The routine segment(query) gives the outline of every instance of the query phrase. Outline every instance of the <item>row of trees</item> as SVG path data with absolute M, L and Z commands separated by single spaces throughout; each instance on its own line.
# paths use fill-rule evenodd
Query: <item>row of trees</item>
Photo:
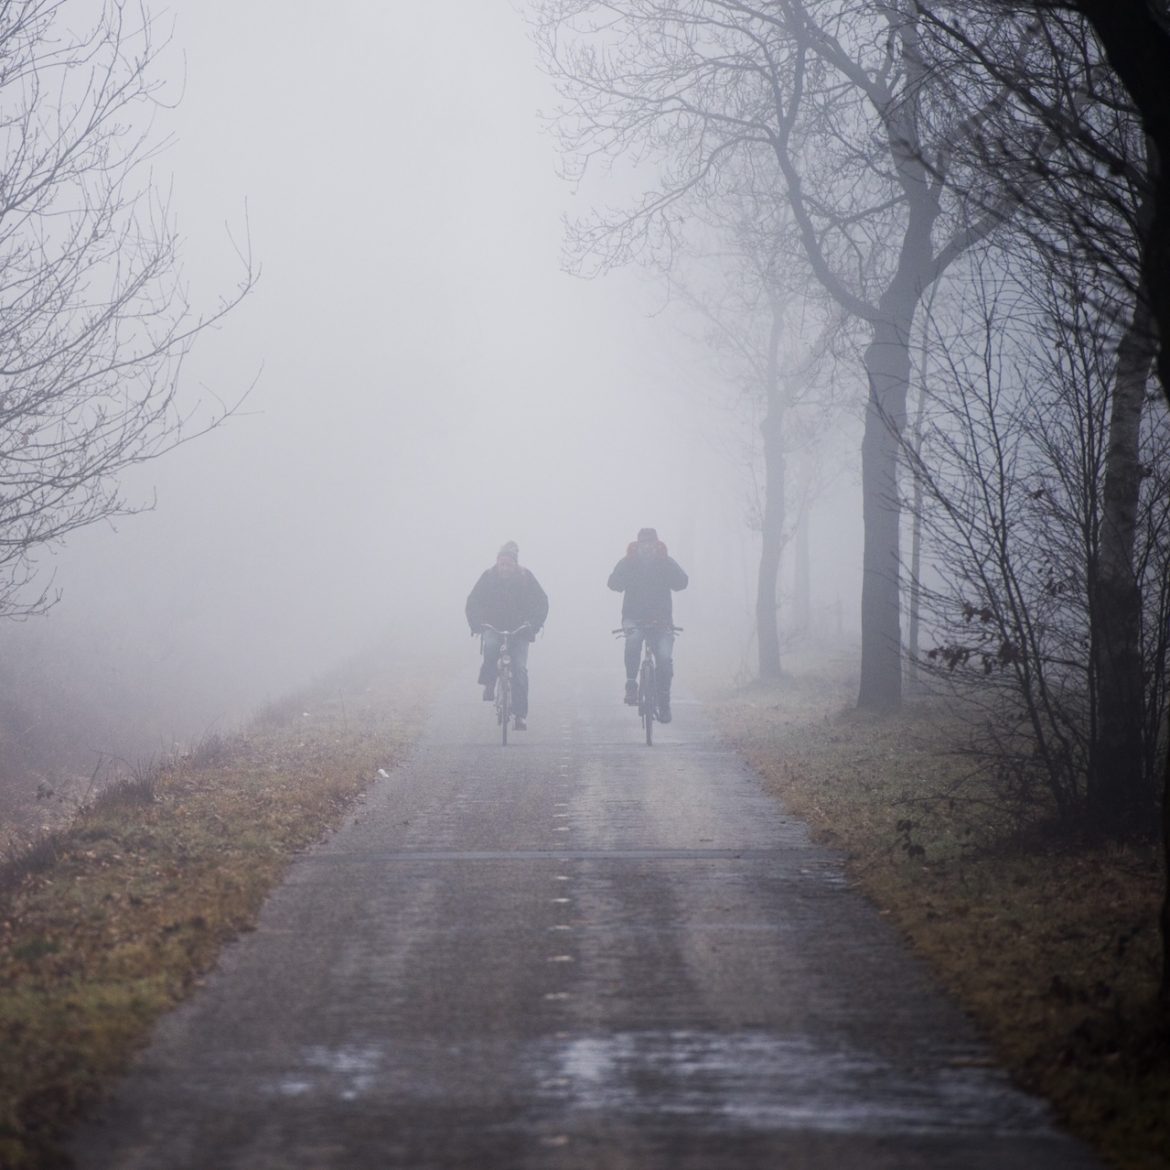
M 862 640 L 858 705 L 884 711 L 899 705 L 906 671 L 902 616 L 909 615 L 911 665 L 943 675 L 989 713 L 995 763 L 1005 790 L 1113 837 L 1154 832 L 1164 727 L 1170 495 L 1164 401 L 1151 405 L 1151 386 L 1170 394 L 1170 268 L 1170 211 L 1162 163 L 1170 146 L 1170 22 L 1164 4 L 987 0 L 959 5 L 918 0 L 545 0 L 533 9 L 534 32 L 565 101 L 554 120 L 572 171 L 636 161 L 631 173 L 654 177 L 627 206 L 580 221 L 569 234 L 571 262 L 579 270 L 648 261 L 673 276 L 706 271 L 715 250 L 733 267 L 742 293 L 741 329 L 723 319 L 723 332 L 741 338 L 764 405 L 761 427 L 766 481 L 758 612 L 761 675 L 779 673 L 775 578 L 786 525 L 786 463 L 799 421 L 834 407 L 825 386 L 864 386 Z M 700 275 L 696 299 L 718 284 Z M 908 574 L 902 536 L 913 533 Z M 840 376 L 850 357 L 858 374 Z

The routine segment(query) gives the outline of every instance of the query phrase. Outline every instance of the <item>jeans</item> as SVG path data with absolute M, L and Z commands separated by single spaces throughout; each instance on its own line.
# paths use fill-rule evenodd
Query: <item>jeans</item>
M 509 651 L 511 658 L 512 682 L 512 707 L 515 717 L 526 718 L 528 711 L 529 678 L 527 668 L 527 660 L 530 643 L 526 638 L 512 637 L 509 641 Z M 494 685 L 498 674 L 498 657 L 501 638 L 499 634 L 486 629 L 482 636 L 483 661 L 478 680 L 481 685 Z
M 673 667 L 672 655 L 674 640 L 674 634 L 670 627 L 644 627 L 633 621 L 623 621 L 623 629 L 627 632 L 624 655 L 627 679 L 636 679 L 639 671 L 643 645 L 648 637 L 651 641 L 651 648 L 655 658 L 659 702 L 669 704 Z

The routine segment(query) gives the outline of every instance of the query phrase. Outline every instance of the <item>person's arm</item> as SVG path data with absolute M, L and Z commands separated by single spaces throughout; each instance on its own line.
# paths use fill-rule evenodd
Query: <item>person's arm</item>
M 689 582 L 688 576 L 678 563 L 668 556 L 669 580 L 670 588 L 674 591 L 684 590 L 687 586 Z
M 483 608 L 484 596 L 487 580 L 486 570 L 479 578 L 468 597 L 465 606 L 465 615 L 472 634 L 479 633 L 484 619 Z
M 533 574 L 528 570 L 528 577 L 530 585 L 530 614 L 529 619 L 533 636 L 545 624 L 549 607 L 547 595 Z
M 629 568 L 631 563 L 629 556 L 622 558 L 614 568 L 608 580 L 608 588 L 615 591 L 622 592 L 628 587 Z

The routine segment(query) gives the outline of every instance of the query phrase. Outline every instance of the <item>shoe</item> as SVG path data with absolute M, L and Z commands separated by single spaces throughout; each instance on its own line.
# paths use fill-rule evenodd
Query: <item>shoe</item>
M 514 728 L 517 731 L 523 731 L 527 730 L 527 726 L 525 718 L 517 716 L 515 717 Z
M 494 701 L 495 697 L 495 689 L 494 684 L 486 684 L 484 687 L 482 697 L 483 701 Z
M 659 707 L 657 718 L 660 723 L 667 724 L 673 720 L 669 703 L 662 703 Z
M 638 684 L 636 679 L 627 679 L 625 686 L 625 690 L 624 701 L 626 705 L 636 706 L 638 703 Z

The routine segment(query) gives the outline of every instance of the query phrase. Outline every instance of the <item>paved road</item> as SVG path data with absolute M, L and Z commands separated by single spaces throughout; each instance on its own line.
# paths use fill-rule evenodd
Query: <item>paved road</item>
M 78 1133 L 73 1149 L 83 1170 L 449 1170 L 694 1168 L 1084 1170 L 1098 1165 L 1082 1148 L 1051 1131 L 1041 1104 L 1015 1091 L 993 1068 L 961 1015 L 942 998 L 881 918 L 844 883 L 838 859 L 810 840 L 706 728 L 700 706 L 682 701 L 652 750 L 640 743 L 636 716 L 615 701 L 615 673 L 581 670 L 556 689 L 540 674 L 530 731 L 501 749 L 488 708 L 464 680 L 446 693 L 413 761 L 376 787 L 344 828 L 297 864 L 265 909 L 259 929 L 233 946 L 200 994 L 168 1019 L 104 1116 Z

